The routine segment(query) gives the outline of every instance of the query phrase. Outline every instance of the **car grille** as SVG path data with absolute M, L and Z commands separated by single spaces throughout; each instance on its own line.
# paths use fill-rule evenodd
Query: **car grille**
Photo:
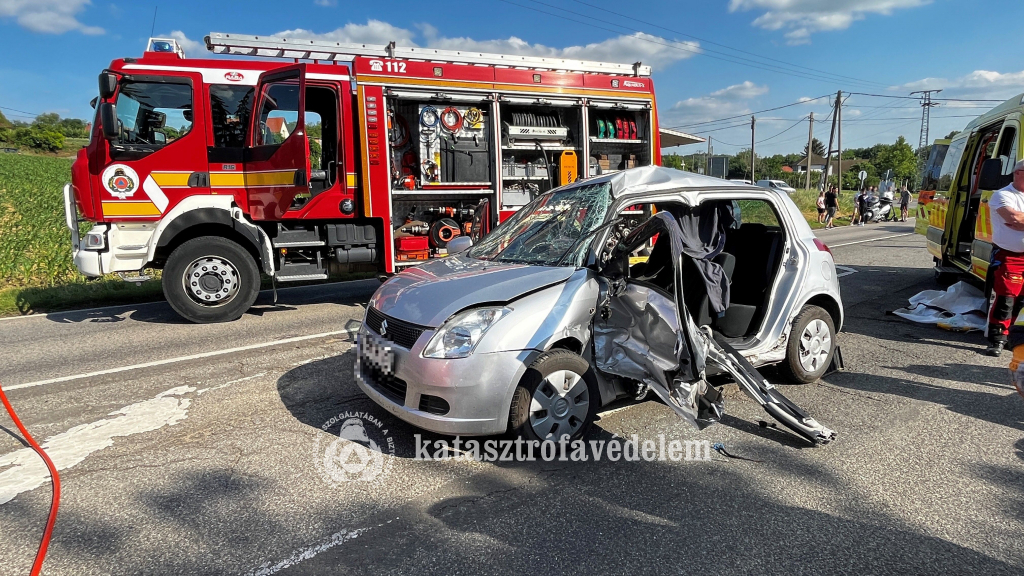
M 427 328 L 414 324 L 393 318 L 384 314 L 370 306 L 367 311 L 365 322 L 369 329 L 384 338 L 406 349 L 411 349 L 419 337 Z M 382 332 L 382 324 L 387 321 L 387 330 Z
M 385 374 L 377 367 L 364 359 L 360 359 L 360 372 L 364 379 L 375 389 L 389 399 L 399 404 L 404 406 L 407 389 L 407 383 L 391 374 Z

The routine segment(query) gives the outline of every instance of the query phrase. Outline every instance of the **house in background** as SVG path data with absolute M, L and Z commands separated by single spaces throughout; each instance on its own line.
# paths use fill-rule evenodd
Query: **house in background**
M 810 159 L 810 164 L 809 168 L 811 172 L 823 172 L 825 168 L 826 162 L 825 158 L 811 152 Z M 797 173 L 805 173 L 808 169 L 808 161 L 807 157 L 803 157 L 797 162 L 790 165 L 790 168 Z
M 265 124 L 267 132 L 278 137 L 281 142 L 288 138 L 290 133 L 287 125 L 283 117 L 271 117 L 266 120 Z

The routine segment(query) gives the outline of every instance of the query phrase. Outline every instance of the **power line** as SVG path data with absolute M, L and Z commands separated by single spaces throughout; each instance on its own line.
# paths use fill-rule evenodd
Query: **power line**
M 757 145 L 758 144 L 771 140 L 785 133 L 799 125 L 803 123 L 807 119 L 806 117 L 799 120 L 798 121 L 782 131 L 770 137 L 765 138 L 757 141 Z
M 703 55 L 707 57 L 762 70 L 776 72 L 811 80 L 832 83 L 837 81 L 833 78 L 826 78 L 810 74 L 788 70 L 774 66 L 757 63 L 750 64 L 741 61 L 746 59 L 730 55 L 716 56 L 712 54 L 723 54 L 719 52 L 700 49 L 691 49 L 681 46 L 680 41 L 672 44 L 641 37 L 635 37 L 640 40 L 672 49 L 686 52 L 696 55 Z M 603 30 L 617 34 L 622 34 L 623 29 L 634 32 L 646 33 L 644 31 L 630 28 L 622 25 L 548 4 L 537 0 L 526 0 L 573 14 L 617 27 L 619 30 L 609 28 L 569 17 L 564 15 L 517 3 L 510 0 L 499 0 L 502 2 L 539 13 L 545 14 L 594 28 Z
M 12 108 L 8 107 L 0 106 L 0 109 L 9 110 L 20 113 L 29 115 L 33 117 L 40 115 L 41 114 L 29 112 L 22 110 Z
M 794 68 L 798 68 L 835 78 L 839 81 L 842 79 L 881 86 L 886 84 L 833 73 L 823 70 L 808 67 L 761 55 L 702 38 L 640 19 L 629 15 L 620 13 L 580 0 L 572 0 L 577 3 L 609 13 L 622 18 L 627 18 L 643 24 L 706 43 L 764 60 L 775 62 Z
M 816 101 L 831 96 L 830 94 L 821 96 L 811 99 L 803 100 L 780 106 L 766 109 L 754 112 L 750 112 L 720 119 L 706 121 L 669 127 L 673 129 L 679 129 L 696 126 L 706 125 L 748 116 L 752 114 L 756 115 L 761 113 L 768 112 Z
M 884 98 L 905 99 L 919 101 L 919 97 L 892 95 L 887 95 L 853 92 L 849 92 L 848 95 L 858 95 Z M 949 98 L 934 98 L 933 101 L 973 102 L 997 102 L 1001 103 L 1007 100 L 987 99 L 971 99 Z

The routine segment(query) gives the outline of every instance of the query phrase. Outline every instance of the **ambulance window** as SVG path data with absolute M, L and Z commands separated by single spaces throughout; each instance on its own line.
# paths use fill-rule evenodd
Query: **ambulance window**
M 255 145 L 278 145 L 284 142 L 294 129 L 297 123 L 299 104 L 299 85 L 295 83 L 288 83 L 282 82 L 268 85 L 264 88 L 257 133 L 255 135 Z
M 185 83 L 126 81 L 121 86 L 116 103 L 116 109 L 121 131 L 118 144 L 126 144 L 141 145 L 145 148 L 158 149 L 182 137 L 191 130 L 193 122 L 192 111 L 193 107 L 191 86 Z
M 952 185 L 962 158 L 968 139 L 965 135 L 965 137 L 953 141 L 950 145 L 943 162 L 939 177 L 939 181 L 937 191 L 942 192 L 948 192 Z
M 249 118 L 253 104 L 254 88 L 245 86 L 229 85 L 210 85 L 211 118 L 213 126 L 214 142 L 214 148 L 244 148 Z
M 1014 166 L 1017 160 L 1017 138 L 1015 126 L 1006 126 L 1003 130 L 999 146 L 998 157 L 1002 163 L 1002 175 L 1007 176 L 1011 175 Z

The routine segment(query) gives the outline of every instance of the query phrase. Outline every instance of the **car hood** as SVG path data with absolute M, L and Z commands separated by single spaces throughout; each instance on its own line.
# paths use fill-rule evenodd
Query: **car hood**
M 459 255 L 433 260 L 423 265 L 408 269 L 391 278 L 380 287 L 370 301 L 370 305 L 388 316 L 427 327 L 438 327 L 453 314 L 468 307 L 487 304 L 502 304 L 528 293 L 566 281 L 576 269 L 570 266 L 558 267 L 502 263 L 474 259 Z

